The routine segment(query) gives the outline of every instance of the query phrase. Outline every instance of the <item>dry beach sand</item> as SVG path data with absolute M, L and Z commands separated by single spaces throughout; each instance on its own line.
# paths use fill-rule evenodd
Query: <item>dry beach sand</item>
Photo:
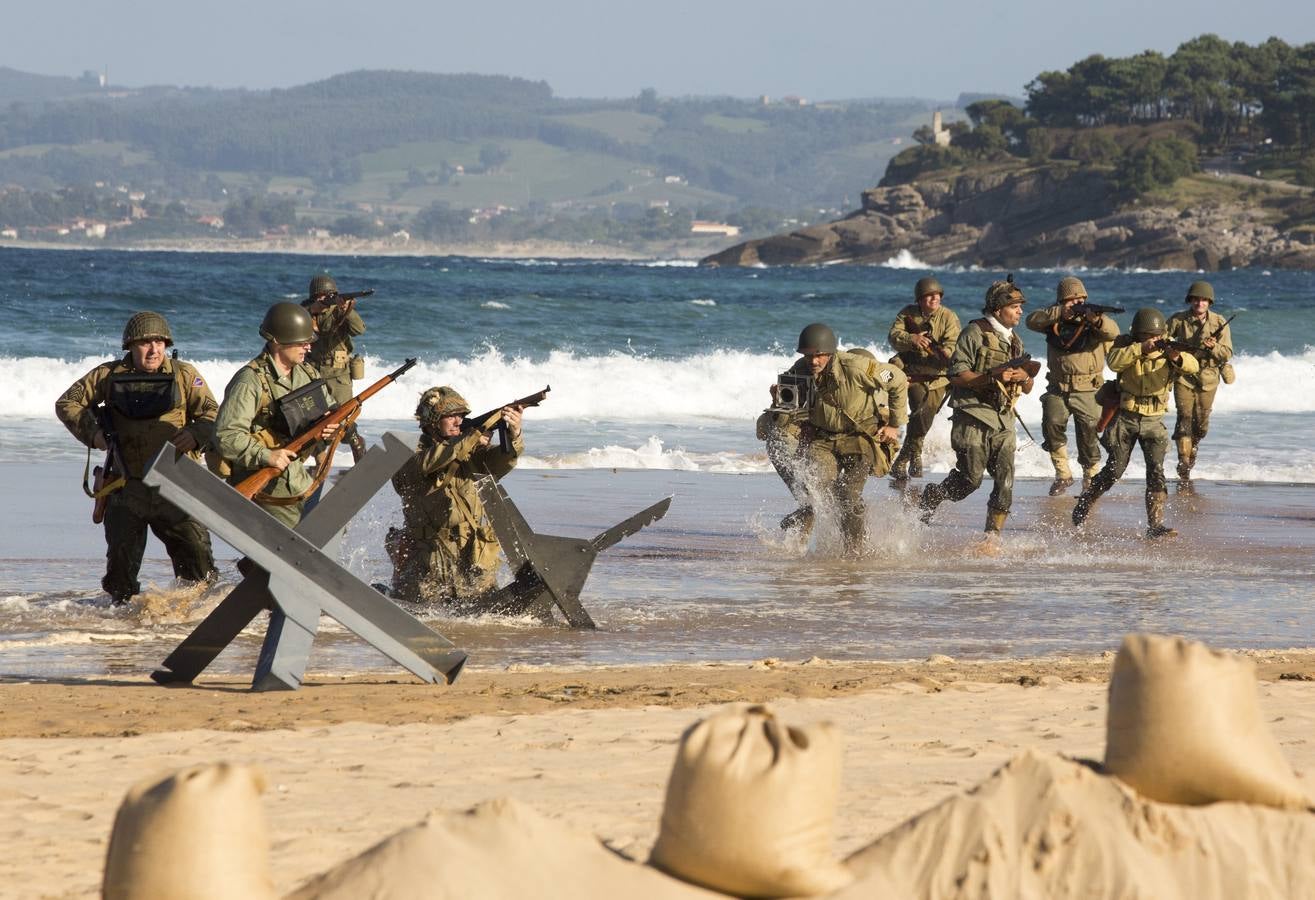
M 1026 795 L 1047 778 L 1066 785 L 1066 803 L 1136 803 L 1130 791 L 1098 801 L 1118 783 L 1053 755 L 1100 761 L 1105 755 L 1106 699 L 1112 654 L 1096 658 L 967 663 L 941 658 L 915 663 L 762 662 L 755 664 L 580 670 L 470 671 L 451 688 L 424 686 L 408 679 L 311 681 L 296 693 L 250 695 L 242 682 L 206 681 L 194 688 L 161 688 L 143 681 L 0 683 L 0 832 L 7 850 L 0 862 L 0 897 L 84 897 L 98 894 L 114 813 L 132 784 L 189 766 L 226 761 L 259 768 L 267 785 L 260 804 L 268 824 L 270 865 L 276 893 L 285 893 L 434 811 L 458 811 L 498 797 L 512 797 L 552 828 L 597 835 L 616 849 L 643 860 L 658 837 L 664 794 L 682 731 L 731 702 L 770 702 L 782 722 L 803 727 L 830 720 L 838 730 L 843 761 L 833 851 L 877 868 L 893 859 L 911 871 L 930 864 L 878 840 L 904 821 L 932 809 L 907 830 L 932 829 L 946 841 L 981 812 L 935 805 Z M 1315 773 L 1315 653 L 1307 651 L 1249 653 L 1259 680 L 1258 712 L 1295 772 Z M 1226 825 L 1199 826 L 1232 842 L 1235 828 L 1290 841 L 1292 877 L 1315 896 L 1314 857 L 1303 822 L 1315 817 L 1256 806 L 1218 803 L 1207 807 L 1153 806 L 1167 833 L 1198 834 L 1174 816 L 1226 816 Z M 1235 845 L 1264 865 L 1290 865 L 1272 846 Z M 1016 761 L 984 789 L 964 795 L 1025 750 L 1044 753 Z M 1091 896 L 1114 896 L 1114 884 L 1093 883 Z M 985 889 L 962 896 L 1003 896 Z

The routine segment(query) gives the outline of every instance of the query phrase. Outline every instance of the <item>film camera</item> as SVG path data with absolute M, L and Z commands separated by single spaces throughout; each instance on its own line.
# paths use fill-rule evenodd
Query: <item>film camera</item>
M 793 412 L 806 410 L 813 402 L 814 381 L 811 376 L 786 372 L 779 375 L 776 383 L 775 400 L 769 410 L 776 412 Z

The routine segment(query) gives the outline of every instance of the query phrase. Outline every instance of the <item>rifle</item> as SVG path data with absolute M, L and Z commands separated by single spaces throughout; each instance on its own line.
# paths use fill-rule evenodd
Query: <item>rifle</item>
M 1085 316 L 1092 318 L 1104 315 L 1120 314 L 1126 312 L 1126 308 L 1115 306 L 1109 306 L 1084 302 L 1071 306 L 1069 318 L 1075 318 L 1079 316 Z
M 360 298 L 372 295 L 375 291 L 371 289 L 354 292 L 340 292 L 334 291 L 324 296 L 324 302 L 330 305 L 341 305 Z
M 103 464 L 94 468 L 91 473 L 93 480 L 91 488 L 87 484 L 88 471 L 84 468 L 83 488 L 85 494 L 94 500 L 92 518 L 93 524 L 99 524 L 103 521 L 108 501 L 109 495 L 123 487 L 126 481 L 126 468 L 123 463 L 112 416 L 107 406 L 101 404 L 94 408 L 93 414 L 107 445 L 106 456 Z M 91 448 L 88 448 L 87 466 L 90 467 Z
M 952 355 L 952 350 L 945 347 L 940 340 L 931 337 L 931 323 L 925 323 L 921 326 L 914 325 L 910 316 L 905 316 L 905 329 L 910 334 L 921 334 L 926 335 L 935 354 L 948 363 Z
M 508 452 L 510 445 L 510 437 L 502 418 L 502 409 L 509 406 L 530 407 L 536 406 L 543 402 L 551 389 L 549 385 L 542 390 L 536 393 L 497 407 L 478 416 L 468 416 L 464 418 L 461 426 L 462 430 L 475 429 L 486 432 L 496 429 L 498 433 L 499 445 L 503 452 Z
M 1024 353 L 1019 356 L 991 368 L 987 373 L 993 379 L 999 379 L 1005 370 L 1012 368 L 1023 368 L 1031 378 L 1035 378 L 1040 370 L 1040 362 L 1032 358 L 1031 353 Z
M 280 448 L 294 453 L 299 457 L 317 441 L 325 428 L 334 425 L 340 426 L 329 449 L 335 449 L 347 427 L 354 423 L 361 413 L 365 401 L 398 378 L 416 364 L 417 358 L 409 358 L 401 367 L 380 379 L 362 392 L 325 414 Z M 255 472 L 236 485 L 237 491 L 248 499 L 252 498 L 282 471 L 274 466 L 267 466 Z M 320 484 L 327 472 L 330 453 L 320 467 L 323 471 L 317 473 L 312 490 Z

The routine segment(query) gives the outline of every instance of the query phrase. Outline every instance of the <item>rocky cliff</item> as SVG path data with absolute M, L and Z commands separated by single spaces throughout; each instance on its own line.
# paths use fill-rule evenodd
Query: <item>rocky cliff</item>
M 976 172 L 865 191 L 862 208 L 838 221 L 739 244 L 701 260 L 703 265 L 799 265 L 837 262 L 881 264 L 904 249 L 930 265 L 955 264 L 1001 268 L 1030 267 L 1102 266 L 1216 270 L 1248 266 L 1315 269 L 1315 246 L 1309 233 L 1289 234 L 1276 230 L 1261 207 L 1232 202 L 1186 209 L 1135 206 L 1120 209 L 1105 174 L 1089 168 L 1049 166 Z

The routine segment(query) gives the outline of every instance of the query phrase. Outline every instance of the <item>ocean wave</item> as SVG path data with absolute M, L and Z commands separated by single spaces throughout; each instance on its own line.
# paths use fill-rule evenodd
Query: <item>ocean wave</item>
M 931 270 L 933 267 L 915 257 L 908 249 L 901 249 L 897 254 L 879 265 L 885 268 L 908 270 Z
M 784 349 L 780 354 L 723 349 L 672 359 L 616 352 L 594 356 L 556 349 L 543 358 L 509 357 L 492 345 L 473 357 L 421 360 L 398 385 L 379 392 L 365 407 L 362 420 L 410 420 L 418 393 L 431 385 L 455 385 L 479 411 L 551 384 L 550 398 L 532 414 L 537 418 L 669 423 L 752 421 L 767 403 L 767 388 L 795 357 Z M 1240 355 L 1234 359 L 1237 382 L 1221 387 L 1214 402 L 1216 412 L 1315 413 L 1315 348 L 1307 347 L 1299 354 Z M 47 357 L 0 357 L 0 367 L 25 374 L 0 395 L 0 418 L 49 418 L 62 391 L 105 358 L 89 357 L 71 361 Z M 211 359 L 193 361 L 218 397 L 244 360 Z M 357 388 L 370 384 L 396 367 L 396 362 L 366 355 L 366 378 Z M 1037 390 L 1021 399 L 1020 411 L 1029 422 L 1040 422 L 1040 377 Z M 881 359 L 891 354 L 886 345 L 863 343 Z
M 490 300 L 491 301 L 486 301 L 480 304 L 482 308 L 489 309 L 510 309 L 509 305 L 503 302 Z
M 517 465 L 522 469 L 643 469 L 685 471 L 730 474 L 744 474 L 770 472 L 772 468 L 765 454 L 744 454 L 733 452 L 701 453 L 690 452 L 680 447 L 666 449 L 662 440 L 656 436 L 650 436 L 644 444 L 634 448 L 613 445 L 577 452 L 536 457 L 529 455 L 523 455 Z

